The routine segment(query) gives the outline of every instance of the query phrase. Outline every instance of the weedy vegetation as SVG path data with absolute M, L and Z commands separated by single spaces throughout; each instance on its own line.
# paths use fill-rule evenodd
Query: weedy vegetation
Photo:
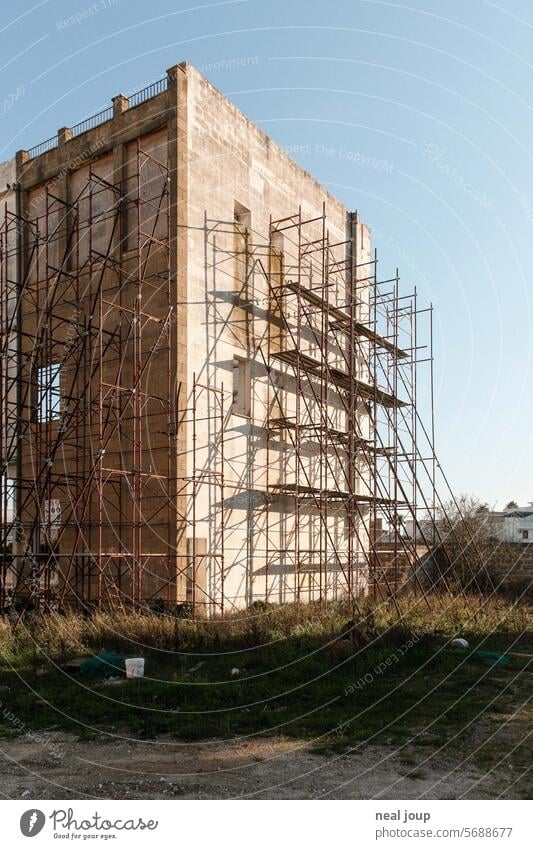
M 224 739 L 254 735 L 282 735 L 305 740 L 318 751 L 385 742 L 400 746 L 436 750 L 459 746 L 482 724 L 493 723 L 495 733 L 479 755 L 489 764 L 497 759 L 500 744 L 507 752 L 509 728 L 518 730 L 512 757 L 515 770 L 527 763 L 527 749 L 519 742 L 530 717 L 527 706 L 530 678 L 532 606 L 528 601 L 495 596 L 485 599 L 474 595 L 455 598 L 435 595 L 429 608 L 421 597 L 403 597 L 401 618 L 390 601 L 364 600 L 357 615 L 366 625 L 365 644 L 346 645 L 347 625 L 355 613 L 347 604 L 337 603 L 281 606 L 258 604 L 224 619 L 196 620 L 154 613 L 27 615 L 15 626 L 6 621 L 0 624 L 0 735 L 13 736 L 30 730 L 63 729 L 84 738 L 117 734 L 149 739 L 164 734 L 183 740 Z M 62 668 L 70 658 L 107 651 L 145 657 L 145 678 L 126 680 L 112 687 L 104 679 L 84 676 Z M 466 637 L 471 650 L 459 656 L 448 650 L 451 638 Z M 475 652 L 492 651 L 495 657 L 510 652 L 508 666 Z

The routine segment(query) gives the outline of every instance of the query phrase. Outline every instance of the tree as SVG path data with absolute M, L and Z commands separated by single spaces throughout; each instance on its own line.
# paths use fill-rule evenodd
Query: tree
M 486 576 L 485 566 L 494 547 L 496 534 L 496 524 L 490 513 L 488 505 L 471 496 L 464 494 L 443 505 L 438 514 L 436 522 L 436 536 L 445 554 L 450 576 L 455 574 L 463 586 L 476 589 L 478 585 L 484 585 Z
M 506 510 L 513 509 L 517 509 L 519 505 L 518 505 L 516 501 L 512 500 L 506 504 L 504 509 Z

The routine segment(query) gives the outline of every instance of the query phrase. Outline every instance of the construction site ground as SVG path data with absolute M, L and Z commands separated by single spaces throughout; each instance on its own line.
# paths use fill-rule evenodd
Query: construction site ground
M 375 623 L 359 645 L 345 639 L 346 611 L 341 607 L 274 607 L 221 622 L 195 622 L 151 615 L 30 617 L 13 626 L 3 622 L 0 628 L 0 731 L 1 793 L 8 798 L 476 798 L 528 798 L 531 794 L 530 738 L 533 721 L 531 706 L 532 614 L 529 602 L 493 597 L 436 598 L 430 611 L 418 599 L 406 600 L 401 623 L 388 605 L 373 605 L 364 615 Z M 144 677 L 130 679 L 101 658 L 103 651 L 145 656 Z M 459 631 L 469 644 L 467 649 L 454 649 L 450 644 Z M 75 656 L 89 656 L 91 669 L 83 671 Z
M 392 799 L 529 798 L 526 768 L 507 754 L 520 737 L 509 731 L 491 751 L 490 757 L 476 755 L 474 748 L 490 735 L 491 721 L 481 723 L 472 734 L 468 751 L 455 746 L 448 750 L 433 752 L 433 747 L 411 743 L 404 746 L 362 744 L 354 750 L 328 751 L 313 749 L 307 742 L 279 737 L 223 742 L 179 743 L 166 737 L 151 741 L 109 740 L 88 741 L 60 732 L 52 733 L 54 755 L 27 736 L 2 741 L 2 794 L 4 798 L 53 799 L 95 798 L 100 799 L 233 799 L 237 798 L 298 799 L 346 799 L 377 798 Z

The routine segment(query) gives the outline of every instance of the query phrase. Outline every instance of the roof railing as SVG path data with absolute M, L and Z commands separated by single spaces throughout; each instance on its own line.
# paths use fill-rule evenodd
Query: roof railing
M 113 118 L 113 107 L 111 106 L 91 116 L 75 125 L 71 129 L 72 138 L 76 137 L 88 131 Z
M 128 97 L 129 104 L 128 108 L 133 108 L 167 90 L 167 75 L 165 77 L 152 83 L 144 88 L 136 92 Z
M 28 150 L 28 155 L 30 159 L 36 157 L 57 147 L 58 143 L 57 135 L 52 137 L 47 140 L 42 142 Z
M 164 77 L 152 83 L 128 97 L 127 109 L 133 108 L 166 91 L 168 84 L 168 76 Z M 87 118 L 70 128 L 70 137 L 74 138 L 112 119 L 114 114 L 113 105 Z M 58 145 L 58 137 L 57 135 L 29 149 L 27 152 L 29 160 L 35 158 L 57 147 Z

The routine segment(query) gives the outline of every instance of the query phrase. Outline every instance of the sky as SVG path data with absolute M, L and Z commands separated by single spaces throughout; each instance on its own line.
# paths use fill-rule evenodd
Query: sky
M 512 499 L 523 505 L 533 500 L 532 268 L 533 249 L 533 8 L 527 0 L 447 0 L 414 0 L 407 4 L 377 0 L 236 0 L 196 3 L 191 0 L 43 0 L 6 5 L 0 24 L 0 61 L 3 93 L 0 102 L 0 162 L 109 105 L 112 95 L 128 94 L 161 77 L 168 67 L 186 59 L 200 69 L 218 88 L 372 228 L 383 275 L 388 278 L 399 266 L 402 292 L 417 288 L 419 302 L 434 305 L 436 447 L 439 461 L 455 493 L 466 493 L 499 508 Z M 420 369 L 422 414 L 428 407 L 427 375 Z

